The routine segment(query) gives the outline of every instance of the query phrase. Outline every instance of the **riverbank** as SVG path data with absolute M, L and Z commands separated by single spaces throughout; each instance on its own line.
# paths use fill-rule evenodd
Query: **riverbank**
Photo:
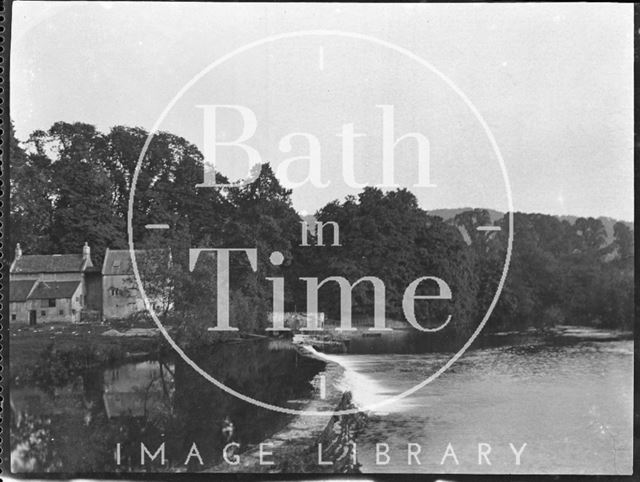
M 115 322 L 106 324 L 82 323 L 73 324 L 57 323 L 36 326 L 10 325 L 9 330 L 10 343 L 9 374 L 12 384 L 28 381 L 46 365 L 50 365 L 52 356 L 78 368 L 84 368 L 113 365 L 134 361 L 156 358 L 160 352 L 169 348 L 157 331 L 147 323 L 139 326 Z M 527 340 L 543 340 L 549 338 L 560 338 L 568 341 L 578 340 L 608 341 L 633 339 L 633 333 L 629 331 L 603 330 L 590 327 L 567 325 L 559 325 L 544 330 L 534 329 L 523 331 L 484 333 L 479 337 L 477 346 L 488 346 L 505 343 L 521 343 Z M 318 351 L 332 353 L 405 353 L 409 333 L 402 329 L 391 338 L 382 336 L 372 338 L 369 332 L 351 334 L 349 339 L 334 339 L 335 333 L 329 333 L 333 343 L 340 343 L 340 350 L 315 344 Z
M 555 336 L 578 339 L 585 341 L 611 341 L 632 340 L 634 336 L 633 331 L 613 330 L 602 329 L 575 325 L 557 325 L 550 330 L 550 333 Z
M 320 352 L 331 354 L 385 354 L 441 353 L 457 351 L 467 340 L 462 334 L 459 338 L 444 338 L 440 335 L 436 336 L 431 333 L 418 333 L 406 324 L 394 321 L 394 330 L 386 332 L 371 332 L 368 328 L 361 326 L 352 331 L 340 332 L 330 328 L 318 334 L 295 334 L 294 340 L 311 346 Z M 629 330 L 618 330 L 576 325 L 558 325 L 545 327 L 532 327 L 522 330 L 494 332 L 484 329 L 474 343 L 474 348 L 486 347 L 507 344 L 542 343 L 556 339 L 561 339 L 570 342 L 577 340 L 610 341 L 633 339 L 633 332 Z
M 50 363 L 53 354 L 63 363 L 71 365 L 78 369 L 95 367 L 151 358 L 157 355 L 166 346 L 158 333 L 150 331 L 141 331 L 135 336 L 109 336 L 109 332 L 122 328 L 117 325 L 88 323 L 51 323 L 51 324 L 32 326 L 23 326 L 10 325 L 9 330 L 9 375 L 12 386 L 17 385 L 24 381 L 31 381 L 45 363 Z

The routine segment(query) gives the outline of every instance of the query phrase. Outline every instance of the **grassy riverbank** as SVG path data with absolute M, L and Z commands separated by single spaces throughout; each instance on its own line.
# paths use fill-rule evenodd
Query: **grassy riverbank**
M 51 323 L 51 324 L 32 326 L 9 326 L 9 374 L 12 384 L 31 379 L 43 363 L 51 363 L 53 353 L 57 360 L 80 367 L 89 367 L 114 363 L 140 357 L 148 357 L 158 352 L 164 344 L 159 336 L 105 336 L 104 333 L 115 329 L 122 329 L 122 324 L 83 324 Z
M 152 333 L 153 327 L 147 320 L 135 323 L 121 321 L 101 324 L 91 323 L 81 324 L 55 323 L 33 326 L 11 325 L 9 329 L 10 344 L 9 365 L 10 370 L 9 375 L 12 381 L 27 378 L 53 353 L 74 363 L 90 366 L 112 364 L 138 358 L 148 358 L 168 347 L 160 335 Z M 344 350 L 355 353 L 400 352 L 416 350 L 409 332 L 405 330 L 396 331 L 373 339 L 369 333 L 351 333 L 347 336 L 330 331 L 324 334 L 326 339 L 344 343 Z M 566 326 L 562 325 L 549 330 L 535 330 L 494 333 L 483 333 L 481 344 L 499 338 L 520 337 L 518 336 L 590 337 L 606 339 L 630 339 L 634 334 L 630 331 L 598 330 L 586 327 Z M 151 331 L 145 334 L 143 330 L 133 336 L 107 336 L 107 332 L 122 334 L 127 330 L 141 328 Z

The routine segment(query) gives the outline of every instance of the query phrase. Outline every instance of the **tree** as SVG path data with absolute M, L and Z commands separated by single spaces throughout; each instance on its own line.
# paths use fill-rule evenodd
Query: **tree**
M 604 245 L 606 241 L 606 231 L 601 220 L 589 217 L 591 218 L 578 218 L 574 224 L 574 238 L 576 241 L 576 248 L 579 252 L 588 256 L 594 256 Z
M 134 239 L 139 240 L 145 239 L 148 234 L 144 226 L 149 223 L 166 223 L 187 228 L 196 244 L 211 242 L 219 232 L 225 219 L 229 214 L 231 207 L 222 189 L 196 188 L 196 184 L 201 183 L 203 174 L 203 156 L 194 145 L 182 138 L 166 132 L 158 132 L 153 138 L 141 163 L 135 188 L 133 225 Z M 115 215 L 126 220 L 134 172 L 148 134 L 144 129 L 116 126 L 105 136 L 106 152 L 102 162 L 109 173 L 114 187 L 114 203 Z M 217 173 L 218 182 L 224 183 L 228 180 Z
M 457 229 L 419 208 L 415 195 L 404 189 L 384 193 L 379 189 L 367 187 L 356 197 L 347 197 L 343 203 L 332 202 L 317 212 L 315 217 L 322 222 L 335 221 L 340 227 L 340 247 L 329 246 L 306 248 L 317 261 L 311 266 L 315 271 L 306 275 L 324 279 L 331 276 L 344 276 L 351 284 L 365 276 L 376 276 L 385 283 L 386 314 L 390 319 L 404 320 L 402 301 L 406 286 L 415 279 L 425 276 L 437 276 L 447 283 L 454 294 L 454 302 L 439 300 L 416 302 L 416 318 L 425 328 L 440 325 L 450 313 L 454 321 L 448 331 L 449 337 L 468 331 L 475 312 L 477 280 L 470 267 L 468 250 Z M 353 288 L 353 310 L 356 317 L 372 317 L 375 293 L 370 284 L 362 282 Z M 320 308 L 335 320 L 339 317 L 340 292 L 336 284 L 329 284 L 320 291 Z M 433 286 L 419 286 L 417 294 L 433 294 Z
M 267 163 L 253 167 L 260 172 L 253 182 L 243 187 L 229 189 L 228 199 L 232 207 L 231 213 L 222 230 L 224 247 L 249 247 L 257 249 L 258 256 L 257 271 L 253 272 L 245 258 L 237 257 L 231 261 L 231 302 L 238 312 L 245 312 L 245 317 L 236 315 L 238 322 L 247 325 L 249 316 L 255 320 L 252 329 L 265 329 L 268 319 L 267 312 L 271 311 L 272 286 L 266 277 L 285 277 L 285 284 L 292 285 L 294 272 L 290 267 L 299 237 L 300 227 L 300 217 L 292 207 L 291 191 L 282 186 Z M 282 253 L 284 260 L 282 265 L 275 266 L 271 263 L 270 256 L 275 251 Z M 285 291 L 285 300 L 290 307 L 292 301 L 292 294 Z
M 614 245 L 617 249 L 619 259 L 624 262 L 628 262 L 634 255 L 634 232 L 624 223 L 618 222 L 614 224 Z
M 32 136 L 29 142 L 33 150 L 30 154 L 26 153 L 15 136 L 13 125 L 11 122 L 9 139 L 10 181 L 10 210 L 9 214 L 11 229 L 7 232 L 9 239 L 8 253 L 11 260 L 16 243 L 20 243 L 24 252 L 29 253 L 49 252 L 50 248 L 50 226 L 53 213 L 53 203 L 54 191 L 51 181 L 52 166 L 51 161 L 44 153 L 43 147 L 36 141 L 43 133 L 36 131 Z
M 58 252 L 79 252 L 85 241 L 91 245 L 96 253 L 104 253 L 107 247 L 114 248 L 125 248 L 125 227 L 124 220 L 116 215 L 114 208 L 114 188 L 109 172 L 102 163 L 105 153 L 104 137 L 93 126 L 79 123 L 70 124 L 59 122 L 51 127 L 44 140 L 49 143 L 49 149 L 52 154 L 52 184 L 55 190 L 54 211 L 51 228 L 51 236 L 52 248 Z
M 257 271 L 253 271 L 246 257 L 236 253 L 230 256 L 230 311 L 230 325 L 246 332 L 260 331 L 267 327 L 268 313 L 271 309 L 272 287 L 267 277 L 283 277 L 290 280 L 293 273 L 289 268 L 293 258 L 293 252 L 300 228 L 300 218 L 291 205 L 291 191 L 282 188 L 269 165 L 256 166 L 260 171 L 254 182 L 239 188 L 232 188 L 223 196 L 217 193 L 208 198 L 191 198 L 184 202 L 202 203 L 201 206 L 221 206 L 214 221 L 198 220 L 197 216 L 190 216 L 190 238 L 193 247 L 217 248 L 256 248 L 258 255 Z M 182 277 L 176 284 L 176 308 L 191 319 L 193 323 L 202 327 L 216 325 L 216 262 L 213 254 L 203 253 L 193 271 L 189 272 L 186 256 L 176 264 L 183 267 L 175 274 Z M 274 266 L 269 259 L 274 250 L 283 253 L 284 261 L 283 266 Z M 187 210 L 181 202 L 175 205 L 183 217 L 193 213 L 191 208 Z M 198 223 L 198 228 L 193 230 L 193 223 Z M 289 303 L 292 295 L 287 293 Z
M 340 246 L 315 245 L 316 236 L 310 234 L 310 246 L 300 246 L 301 219 L 292 206 L 291 191 L 282 186 L 268 164 L 255 166 L 256 179 L 246 186 L 234 188 L 195 188 L 203 179 L 203 156 L 196 147 L 183 138 L 161 131 L 153 137 L 139 171 L 133 213 L 133 236 L 138 249 L 171 250 L 172 264 L 155 270 L 146 280 L 163 302 L 165 315 L 171 306 L 184 329 L 191 326 L 192 340 L 202 339 L 202 328 L 216 324 L 216 264 L 213 256 L 204 256 L 193 272 L 189 271 L 188 254 L 191 247 L 257 248 L 257 271 L 253 271 L 245 256 L 231 255 L 231 325 L 250 332 L 264 329 L 271 309 L 272 284 L 267 278 L 285 278 L 285 310 L 302 311 L 306 306 L 306 284 L 298 278 L 342 276 L 352 283 L 365 276 L 377 276 L 386 284 L 386 316 L 403 320 L 402 298 L 407 284 L 421 276 L 438 276 L 450 286 L 454 300 L 416 301 L 416 317 L 425 326 L 433 327 L 452 314 L 446 337 L 466 336 L 484 314 L 494 298 L 506 254 L 508 230 L 506 217 L 496 222 L 503 230 L 489 233 L 476 230 L 478 226 L 492 224 L 488 211 L 476 209 L 461 213 L 448 223 L 421 210 L 414 195 L 405 189 L 386 192 L 368 187 L 357 195 L 329 203 L 315 213 L 317 221 L 338 223 Z M 79 252 L 85 240 L 91 244 L 98 264 L 106 248 L 126 248 L 126 221 L 133 174 L 148 133 L 143 129 L 116 125 L 105 135 L 89 124 L 57 122 L 46 131 L 35 131 L 22 146 L 11 128 L 9 147 L 11 160 L 9 253 L 19 241 L 26 253 Z M 514 213 L 515 226 L 511 266 L 488 329 L 509 330 L 562 323 L 597 324 L 609 327 L 629 327 L 633 319 L 634 259 L 633 230 L 623 223 L 614 224 L 614 243 L 607 247 L 605 225 L 596 218 L 579 218 L 572 224 L 549 215 Z M 365 281 L 353 288 L 353 315 L 364 318 L 373 316 L 374 290 Z M 320 289 L 320 309 L 336 320 L 339 316 L 339 287 L 331 282 Z M 146 223 L 169 223 L 170 231 L 155 232 L 145 229 Z M 284 263 L 275 266 L 270 257 L 275 250 L 283 254 Z M 433 288 L 424 284 L 416 294 L 432 294 Z M 217 172 L 218 181 L 225 184 L 226 178 Z

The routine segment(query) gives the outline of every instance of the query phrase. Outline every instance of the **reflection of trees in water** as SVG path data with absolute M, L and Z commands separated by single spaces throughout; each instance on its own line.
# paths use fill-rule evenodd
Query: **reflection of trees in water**
M 234 435 L 232 441 L 239 443 L 241 452 L 251 445 L 261 442 L 265 437 L 281 428 L 289 421 L 290 417 L 264 409 L 240 400 L 209 383 L 185 364 L 177 362 L 175 373 L 176 392 L 175 401 L 176 412 L 184 421 L 185 434 L 181 453 L 186 454 L 193 442 L 214 456 L 212 463 L 221 463 L 221 452 L 227 441 L 223 433 L 226 416 L 234 426 Z M 202 368 L 230 388 L 261 401 L 283 406 L 289 401 L 306 397 L 313 390 L 310 381 L 324 366 L 322 362 L 302 357 L 294 350 L 270 350 L 268 339 L 234 344 L 224 344 L 190 354 Z
M 69 384 L 51 387 L 38 395 L 41 399 L 38 404 L 18 402 L 12 418 L 11 442 L 12 460 L 17 471 L 36 472 L 100 472 L 185 469 L 183 464 L 193 442 L 197 444 L 207 465 L 219 464 L 223 446 L 230 441 L 239 442 L 243 450 L 284 426 L 290 418 L 239 400 L 210 384 L 183 362 L 172 363 L 162 358 L 150 369 L 136 372 L 132 365 L 124 366 L 116 371 L 87 370 Z M 228 386 L 262 401 L 282 405 L 291 400 L 306 397 L 312 389 L 309 381 L 323 367 L 323 363 L 305 358 L 290 350 L 270 351 L 267 342 L 257 341 L 209 348 L 207 353 L 197 354 L 202 366 Z M 140 465 L 140 442 L 153 451 L 164 442 L 168 464 L 162 467 L 157 460 L 144 467 Z M 121 444 L 121 465 L 116 466 L 115 450 L 117 442 Z M 234 428 L 232 435 L 223 433 L 224 423 L 232 423 Z M 200 469 L 195 457 L 186 470 Z M 68 380 L 70 374 L 63 374 L 57 379 Z
M 56 471 L 62 468 L 53 453 L 51 446 L 47 443 L 51 438 L 51 417 L 39 417 L 26 414 L 19 414 L 20 423 L 11 427 L 10 435 L 11 457 L 11 468 L 12 472 L 41 472 Z
M 121 434 L 123 427 L 110 423 L 104 415 L 93 418 L 87 423 L 80 413 L 74 417 L 69 414 L 43 415 L 24 413 L 20 424 L 11 427 L 11 460 L 12 470 L 19 472 L 57 472 L 102 471 L 113 470 L 113 443 Z
M 34 386 L 24 387 L 11 387 L 11 435 L 12 469 L 18 472 L 93 472 L 97 471 L 110 472 L 135 468 L 136 461 L 123 457 L 121 466 L 115 466 L 114 450 L 117 443 L 135 442 L 139 454 L 139 441 L 151 444 L 161 442 L 163 434 L 171 430 L 175 424 L 173 412 L 173 372 L 167 360 L 158 361 L 158 370 L 151 371 L 148 381 L 141 387 L 139 393 L 126 393 L 140 398 L 145 413 L 141 416 L 109 416 L 106 404 L 104 370 L 94 368 L 81 371 L 76 364 L 69 364 L 64 360 L 57 360 L 49 365 L 49 373 L 41 373 Z M 53 382 L 47 385 L 42 381 Z
M 175 390 L 174 379 L 174 372 L 169 365 L 166 360 L 158 360 L 157 365 L 158 369 L 150 371 L 148 379 L 141 387 L 134 387 L 133 393 L 140 401 L 142 408 L 141 418 L 151 425 L 155 427 L 162 433 L 170 432 L 173 427 L 175 418 L 174 401 Z

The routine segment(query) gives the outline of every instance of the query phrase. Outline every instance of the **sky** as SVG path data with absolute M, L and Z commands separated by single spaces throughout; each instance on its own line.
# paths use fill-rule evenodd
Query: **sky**
M 10 107 L 18 138 L 24 142 L 35 129 L 48 129 L 55 121 L 86 122 L 106 132 L 116 124 L 163 130 L 182 136 L 204 150 L 206 139 L 232 143 L 256 119 L 255 131 L 245 142 L 293 185 L 293 205 L 303 213 L 312 213 L 331 200 L 359 192 L 357 185 L 398 185 L 414 192 L 423 208 L 483 207 L 508 211 L 510 190 L 515 211 L 633 219 L 633 5 L 609 4 L 467 4 L 460 5 L 264 4 L 17 2 L 13 4 Z M 234 180 L 246 174 L 249 164 L 243 147 L 222 145 L 217 151 L 217 168 Z M 391 106 L 394 118 L 391 142 L 395 169 L 392 183 L 383 182 L 384 114 L 390 111 L 379 106 Z M 218 108 L 216 130 L 205 131 L 204 105 L 231 105 L 235 108 Z M 345 125 L 361 135 L 353 140 L 353 181 L 347 182 L 349 142 L 345 143 Z M 307 34 L 268 40 L 276 34 L 334 30 L 344 34 Z M 425 139 L 421 156 L 416 138 L 398 139 L 413 132 Z M 417 181 L 422 168 L 429 174 L 431 187 Z M 262 39 L 266 41 L 226 58 L 227 54 Z M 302 184 L 311 169 L 319 182 Z M 312 150 L 315 164 L 304 160 Z M 503 160 L 502 167 L 492 137 Z

